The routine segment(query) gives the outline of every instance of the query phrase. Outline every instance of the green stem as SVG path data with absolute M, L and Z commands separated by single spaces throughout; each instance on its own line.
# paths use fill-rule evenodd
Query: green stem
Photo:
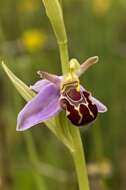
M 70 125 L 69 124 L 69 129 L 72 135 L 74 143 L 75 150 L 76 151 L 72 152 L 71 151 L 74 162 L 77 176 L 78 180 L 79 188 L 81 190 L 89 190 L 89 186 L 87 172 L 85 159 L 84 154 L 82 142 L 80 135 L 79 129 L 76 129 L 74 126 Z M 63 74 L 67 73 L 69 71 L 69 67 L 68 62 L 69 64 L 69 57 L 68 50 L 67 39 L 66 42 L 62 43 L 58 43 L 59 45 L 60 54 L 62 69 Z
M 82 143 L 79 130 L 74 128 L 74 126 L 70 126 L 70 130 L 72 133 L 72 135 L 74 143 L 75 151 L 73 152 L 72 153 L 73 158 L 76 170 L 79 185 L 79 189 L 82 190 L 89 190 L 88 178 L 87 173 L 85 160 L 84 155 Z M 60 56 L 61 60 L 62 70 L 63 74 L 67 73 L 69 70 L 69 64 L 68 66 L 69 61 L 68 48 L 67 41 L 63 43 L 59 43 Z
M 64 34 L 65 38 L 61 41 L 57 40 L 58 42 L 59 47 L 60 57 L 62 69 L 62 73 L 65 74 L 69 72 L 69 59 L 68 44 L 67 36 L 66 32 L 65 25 L 64 26 L 65 36 Z M 63 15 L 63 4 L 62 0 L 59 0 L 61 7 L 62 13 Z
M 57 44 L 59 45 L 60 56 L 62 69 L 63 74 L 68 73 L 69 69 L 69 61 L 68 48 L 67 41 L 62 43 L 61 42 Z
M 75 166 L 77 176 L 79 185 L 79 189 L 82 190 L 89 190 L 89 185 L 87 171 L 86 167 L 86 163 L 84 153 L 82 142 L 79 129 L 74 129 L 76 128 L 72 129 L 72 134 L 74 142 L 75 151 L 73 152 L 72 153 L 73 158 Z
M 73 126 L 70 126 L 71 129 L 70 130 L 72 131 L 72 135 L 74 143 L 75 151 L 73 152 L 72 153 L 73 158 L 77 175 L 79 185 L 79 189 L 82 190 L 89 190 L 88 178 L 87 173 L 85 160 L 84 155 L 82 143 L 79 130 L 74 128 Z M 68 55 L 67 42 L 65 43 L 61 43 L 59 44 L 60 54 L 62 69 L 63 74 L 67 73 L 69 69 L 68 64 L 68 57 L 69 57 Z
M 24 133 L 24 136 L 27 147 L 27 152 L 28 150 L 29 157 L 32 167 L 33 174 L 36 184 L 38 190 L 45 190 L 47 189 L 45 185 L 44 181 L 42 177 L 38 172 L 38 166 L 39 160 L 36 150 L 33 140 L 31 132 L 28 132 Z

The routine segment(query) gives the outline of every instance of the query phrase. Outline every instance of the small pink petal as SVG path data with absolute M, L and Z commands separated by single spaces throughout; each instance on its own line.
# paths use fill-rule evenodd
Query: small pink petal
M 98 110 L 98 112 L 103 113 L 108 111 L 106 110 L 108 110 L 106 106 L 98 100 L 92 96 L 90 98 L 93 103 L 97 106 Z
M 30 86 L 30 88 L 36 92 L 40 92 L 43 88 L 44 87 L 49 84 L 55 84 L 50 82 L 52 81 L 50 81 L 46 79 L 42 79 L 38 81 L 35 83 L 36 84 Z M 63 77 L 61 76 L 57 76 L 57 83 L 54 85 L 58 86 L 56 87 L 59 88 L 59 84 L 61 81 Z
M 30 86 L 30 88 L 36 92 L 37 92 L 41 91 L 44 87 L 50 83 L 48 80 L 44 79 L 42 80 L 40 80 L 35 83 L 35 84 Z

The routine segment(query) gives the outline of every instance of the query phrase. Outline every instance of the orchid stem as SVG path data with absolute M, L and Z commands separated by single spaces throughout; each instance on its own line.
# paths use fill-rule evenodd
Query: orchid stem
M 89 190 L 89 185 L 87 171 L 86 167 L 86 163 L 84 153 L 83 146 L 80 134 L 80 131 L 78 129 L 74 128 L 72 130 L 72 134 L 74 142 L 75 151 L 73 152 L 72 153 L 73 158 L 75 166 L 77 176 L 78 180 L 79 188 L 81 190 Z M 73 127 L 72 125 L 71 127 Z
M 63 74 L 67 73 L 69 70 L 69 61 L 68 48 L 67 41 L 66 41 L 62 43 L 61 42 L 57 44 L 59 44 L 59 47 L 60 55 L 62 70 Z
M 72 152 L 71 151 L 74 162 L 77 176 L 78 180 L 79 188 L 81 190 L 89 190 L 89 185 L 87 173 L 86 164 L 84 154 L 82 142 L 79 129 L 78 129 L 71 125 L 69 125 L 69 130 L 71 131 L 74 145 L 75 149 L 76 150 Z M 69 57 L 68 50 L 67 39 L 66 42 L 62 43 L 57 43 L 59 44 L 60 54 L 62 69 L 63 74 L 67 73 L 69 71 L 69 67 L 68 62 L 69 64 Z

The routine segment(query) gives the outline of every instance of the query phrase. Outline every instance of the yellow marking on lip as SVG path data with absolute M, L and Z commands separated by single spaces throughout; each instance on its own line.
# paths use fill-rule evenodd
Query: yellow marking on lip
M 90 116 L 92 116 L 94 118 L 95 117 L 93 113 L 88 106 L 90 104 L 87 102 L 87 98 L 86 101 L 87 106 Z
M 80 109 L 80 105 L 77 107 L 75 107 L 75 110 L 77 110 L 80 117 L 78 124 L 80 124 L 82 122 L 83 116 L 79 109 Z
M 78 123 L 80 124 L 82 122 L 83 116 L 81 112 L 79 110 L 79 113 L 80 119 Z
M 87 105 L 88 111 L 89 109 L 89 113 L 94 119 L 94 114 L 93 113 Z

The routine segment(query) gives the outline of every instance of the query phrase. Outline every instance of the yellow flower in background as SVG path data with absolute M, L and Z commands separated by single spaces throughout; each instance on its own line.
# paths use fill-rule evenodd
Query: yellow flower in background
M 94 13 L 100 16 L 104 15 L 105 14 L 109 11 L 111 4 L 111 0 L 92 0 L 92 6 Z
M 39 6 L 36 0 L 23 0 L 21 1 L 20 1 L 18 5 L 18 9 L 21 11 L 28 12 L 32 12 L 38 9 L 38 5 Z
M 21 39 L 22 42 L 24 47 L 30 51 L 34 51 L 34 50 L 42 48 L 45 44 L 47 40 L 47 35 L 42 31 L 38 29 L 33 29 L 31 30 L 27 30 L 23 32 Z

